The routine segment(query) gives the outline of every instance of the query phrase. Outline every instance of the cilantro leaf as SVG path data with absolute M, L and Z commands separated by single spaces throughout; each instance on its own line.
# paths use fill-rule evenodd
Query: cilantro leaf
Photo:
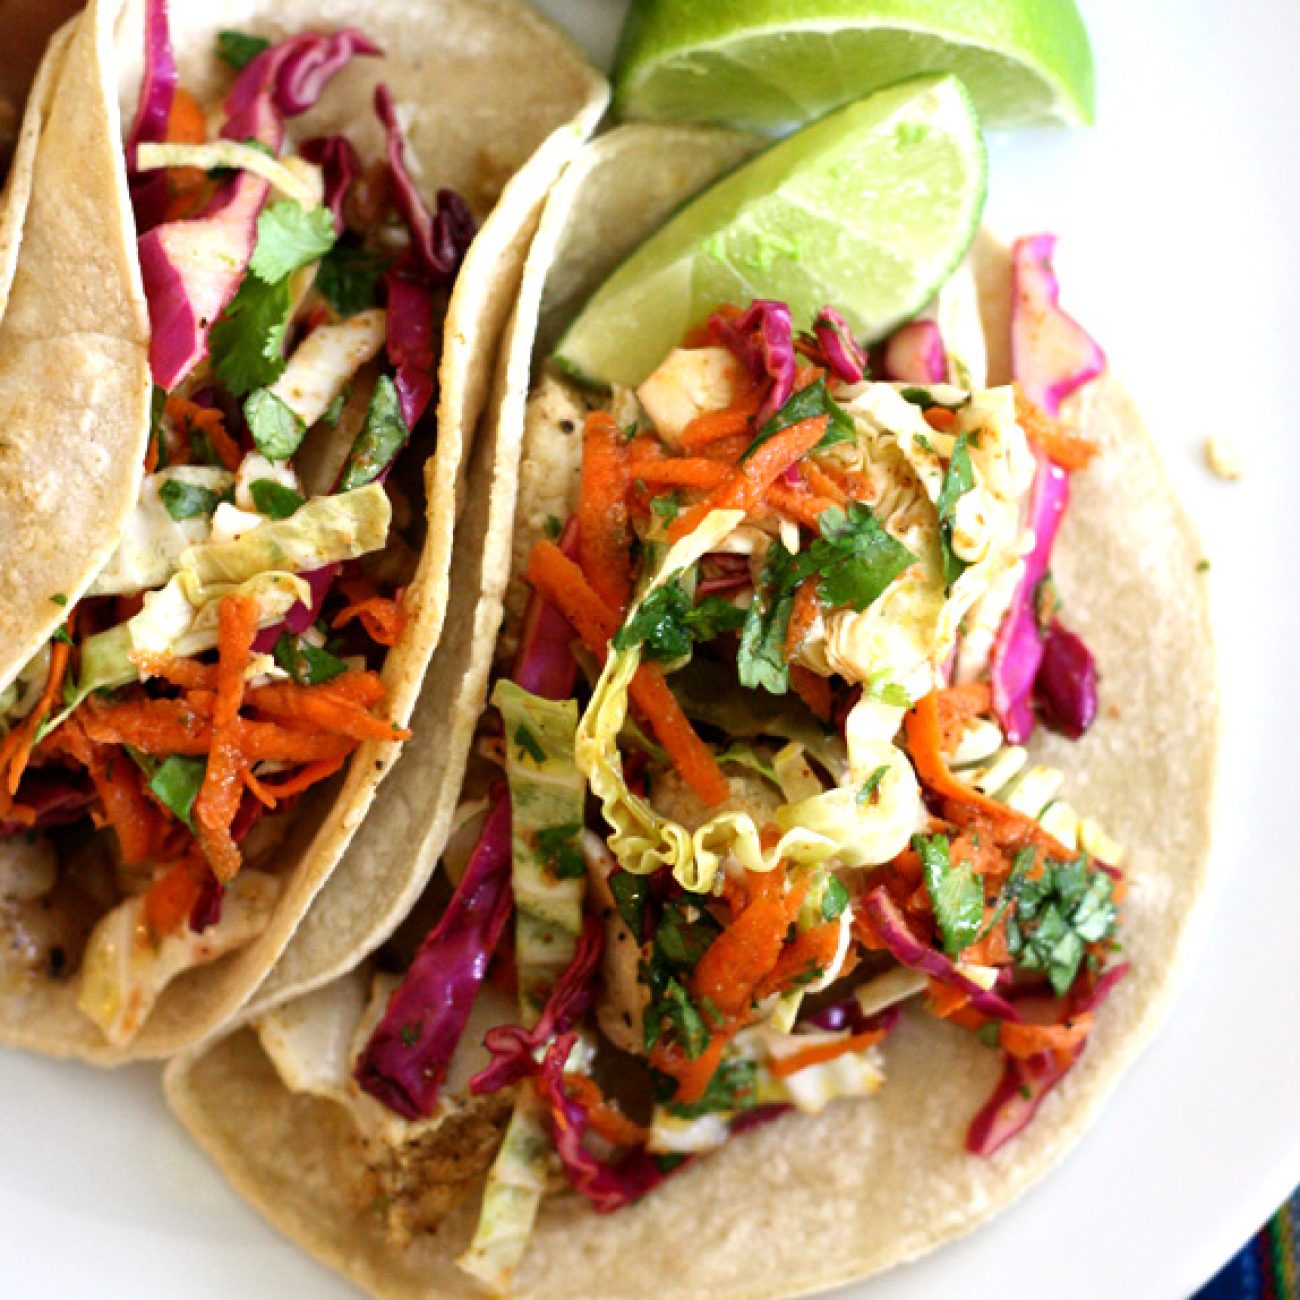
M 212 515 L 220 501 L 218 494 L 201 486 L 172 479 L 162 484 L 159 490 L 159 497 L 173 520 L 180 521 L 203 515 Z
M 643 932 L 644 910 L 649 891 L 649 879 L 619 869 L 609 876 L 608 883 L 620 916 L 634 937 L 639 940 Z
M 256 244 L 249 265 L 250 272 L 267 284 L 274 284 L 286 278 L 305 265 L 318 260 L 333 247 L 336 237 L 332 214 L 329 209 L 321 206 L 308 210 L 295 200 L 285 200 L 269 205 L 258 216 Z
M 705 642 L 713 640 L 725 633 L 738 630 L 744 626 L 748 612 L 720 596 L 709 596 L 688 610 L 684 619 L 696 642 Z
M 585 875 L 585 864 L 578 841 L 582 828 L 581 824 L 575 822 L 541 829 L 537 834 L 538 847 L 555 876 L 561 879 L 579 879 Z
M 213 327 L 209 339 L 211 358 L 218 377 L 235 396 L 241 396 L 275 382 L 286 366 L 283 351 L 290 313 L 290 292 L 287 278 L 275 284 L 267 284 L 255 275 L 245 275 L 234 298 Z
M 802 576 L 820 573 L 819 595 L 832 607 L 850 607 L 860 612 L 877 599 L 895 579 L 915 561 L 915 557 L 900 543 L 884 530 L 869 507 L 853 500 L 845 508 L 831 507 L 818 518 L 822 536 L 801 556 L 797 566 Z
M 820 450 L 851 439 L 855 436 L 852 418 L 830 396 L 825 377 L 821 376 L 812 384 L 794 393 L 786 402 L 766 423 L 739 459 L 743 463 L 773 437 L 787 428 L 806 420 L 825 415 L 830 417 L 826 434 L 813 450 Z
M 912 846 L 921 860 L 924 883 L 932 904 L 945 951 L 954 959 L 975 941 L 984 916 L 983 884 L 968 863 L 951 863 L 949 839 L 943 835 L 937 834 L 929 838 L 919 835 L 913 837 Z
M 519 746 L 521 751 L 531 757 L 534 762 L 540 765 L 546 761 L 546 751 L 530 730 L 520 723 L 514 734 L 514 741 Z
M 270 46 L 270 42 L 264 38 L 229 29 L 219 31 L 217 38 L 217 53 L 220 58 L 236 71 L 240 71 L 258 55 Z
M 163 760 L 152 774 L 148 782 L 148 787 L 166 807 L 193 830 L 192 812 L 193 805 L 206 777 L 206 759 L 174 755 Z
M 385 374 L 377 381 L 367 413 L 365 423 L 352 448 L 337 490 L 343 492 L 354 490 L 375 480 L 392 462 L 410 438 L 410 431 L 403 417 L 398 393 L 393 379 Z
M 659 518 L 668 523 L 674 521 L 680 513 L 681 505 L 681 497 L 679 492 L 674 491 L 670 493 L 652 498 L 650 503 L 652 512 Z
M 849 895 L 846 887 L 839 878 L 832 875 L 827 878 L 821 904 L 821 913 L 823 921 L 831 921 L 836 919 L 843 913 L 849 902 Z
M 881 765 L 872 771 L 856 795 L 855 802 L 860 806 L 865 806 L 875 802 L 875 794 L 889 769 L 887 765 Z
M 952 530 L 957 501 L 974 487 L 973 469 L 968 450 L 968 435 L 963 432 L 958 437 L 942 481 L 940 493 L 936 504 L 939 519 L 945 583 L 950 589 L 970 565 L 955 554 L 952 544 Z
M 689 1059 L 697 1059 L 704 1051 L 711 1037 L 705 1022 L 683 985 L 674 977 L 668 976 L 663 982 L 662 988 L 646 1008 L 644 1024 L 645 1049 L 650 1052 L 665 1034 L 681 1047 Z
M 666 901 L 655 937 L 656 954 L 676 970 L 692 971 L 722 929 L 708 912 L 681 899 Z
M 612 645 L 619 652 L 641 646 L 644 658 L 669 662 L 689 654 L 693 643 L 710 641 L 728 631 L 738 630 L 746 621 L 746 611 L 719 597 L 709 597 L 696 606 L 677 575 L 654 590 L 613 638 Z
M 293 489 L 271 479 L 257 479 L 248 486 L 257 511 L 274 520 L 281 520 L 291 516 L 305 504 L 305 498 Z
M 269 389 L 263 388 L 252 393 L 245 401 L 244 414 L 250 433 L 259 452 L 274 462 L 286 460 L 296 453 L 306 433 L 306 426 L 300 417 Z
M 1100 943 L 1113 936 L 1117 920 L 1112 881 L 1107 874 L 1092 867 L 1086 855 L 1067 863 L 1047 862 L 1037 880 L 1028 875 L 1034 856 L 1027 851 L 1017 856 L 1016 865 L 1004 891 L 1004 897 L 1016 905 L 1007 922 L 1008 945 L 1014 962 L 1024 970 L 1045 972 L 1057 996 L 1066 994 L 1075 981 L 1089 944 Z
M 798 579 L 795 575 L 795 558 L 778 538 L 769 549 L 759 584 L 746 616 L 737 657 L 738 674 L 742 685 L 751 689 L 762 688 L 775 695 L 783 695 L 789 690 L 789 676 L 784 649 Z
M 732 1112 L 750 1109 L 756 1104 L 757 1062 L 742 1057 L 722 1062 L 709 1081 L 704 1093 L 696 1102 L 685 1104 L 671 1104 L 666 1108 L 674 1115 L 688 1120 L 719 1112 Z
M 342 317 L 350 317 L 378 305 L 378 284 L 388 265 L 388 258 L 351 243 L 341 242 L 335 244 L 323 257 L 317 273 L 315 285 L 333 308 Z
M 302 684 L 320 684 L 340 675 L 347 670 L 348 665 L 327 650 L 313 645 L 304 639 L 285 630 L 277 640 L 272 651 L 276 664 L 296 681 Z

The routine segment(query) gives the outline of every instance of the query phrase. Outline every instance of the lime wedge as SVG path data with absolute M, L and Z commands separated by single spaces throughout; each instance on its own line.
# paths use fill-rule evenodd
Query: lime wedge
M 976 232 L 986 194 L 986 157 L 975 111 L 959 80 L 951 76 L 917 78 L 850 105 L 769 148 L 698 196 L 627 258 L 594 295 L 556 348 L 557 361 L 583 383 L 638 385 L 692 327 L 724 302 L 745 305 L 759 297 L 789 302 L 797 328 L 808 328 L 823 305 L 837 306 L 859 338 L 875 341 L 912 316 L 930 300 L 963 258 Z
M 946 72 L 962 77 L 987 127 L 1090 123 L 1094 117 L 1095 73 L 1087 31 L 1073 0 L 635 0 L 621 41 L 615 74 L 615 109 L 624 118 L 708 122 L 769 131 L 811 120 L 832 108 L 913 75 Z

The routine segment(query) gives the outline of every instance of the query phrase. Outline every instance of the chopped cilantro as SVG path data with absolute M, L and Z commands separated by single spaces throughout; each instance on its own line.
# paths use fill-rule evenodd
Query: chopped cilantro
M 162 803 L 182 821 L 193 829 L 192 808 L 206 776 L 206 760 L 202 758 L 173 755 L 163 760 L 152 774 L 148 782 L 148 787 Z
M 675 491 L 671 493 L 655 497 L 650 501 L 652 512 L 659 518 L 668 523 L 676 520 L 680 513 L 681 505 L 681 494 Z
M 741 628 L 746 620 L 746 612 L 720 597 L 709 597 L 696 606 L 676 575 L 650 593 L 633 615 L 614 637 L 612 643 L 615 650 L 622 652 L 641 645 L 644 658 L 663 661 L 678 659 L 688 654 L 693 643 L 712 640 L 723 633 Z
M 365 423 L 352 448 L 337 490 L 341 492 L 351 491 L 375 480 L 392 462 L 410 437 L 410 431 L 403 417 L 398 392 L 392 378 L 386 375 L 377 381 L 367 413 Z
M 337 313 L 346 318 L 378 305 L 378 284 L 387 267 L 387 259 L 352 243 L 342 242 L 335 244 L 322 258 L 314 284 Z
M 217 493 L 197 485 L 172 479 L 165 482 L 159 490 L 159 497 L 172 519 L 179 521 L 213 513 L 221 500 Z
M 968 451 L 968 436 L 963 432 L 957 437 L 949 463 L 943 478 L 937 505 L 940 528 L 945 584 L 950 588 L 968 567 L 968 563 L 956 555 L 952 543 L 952 532 L 956 506 L 959 499 L 974 487 L 973 470 Z
M 883 529 L 869 507 L 859 502 L 850 502 L 846 510 L 835 507 L 823 512 L 819 520 L 822 535 L 801 558 L 796 567 L 804 571 L 801 576 L 813 571 L 821 575 L 819 591 L 823 600 L 833 607 L 848 606 L 860 612 L 876 600 L 896 578 L 916 560 L 906 548 Z
M 313 645 L 304 639 L 285 630 L 277 640 L 272 652 L 277 665 L 297 682 L 304 684 L 320 684 L 340 675 L 347 670 L 347 665 L 327 650 Z
M 984 899 L 982 882 L 967 862 L 950 862 L 950 845 L 947 836 L 937 834 L 929 838 L 918 834 L 912 838 L 912 846 L 920 858 L 925 886 L 933 907 L 945 950 L 952 957 L 956 957 L 974 942 L 983 919 Z
M 989 1022 L 980 1026 L 977 1032 L 977 1037 L 984 1046 L 994 1050 L 1000 1047 L 1000 1022 Z
M 49 597 L 50 601 L 61 607 L 66 607 L 69 598 L 63 593 L 56 593 Z
M 681 1048 L 689 1059 L 695 1060 L 705 1051 L 711 1036 L 702 1017 L 686 990 L 676 978 L 668 975 L 663 981 L 661 989 L 646 1008 L 644 1023 L 645 1048 L 649 1053 L 666 1033 Z
M 639 940 L 642 935 L 645 903 L 649 893 L 648 878 L 620 870 L 610 875 L 608 883 L 620 916 L 634 937 Z
M 257 479 L 248 486 L 257 511 L 274 520 L 281 520 L 289 517 L 305 504 L 305 498 L 293 489 L 271 479 Z
M 585 875 L 585 866 L 578 839 L 583 827 L 578 823 L 569 823 L 542 829 L 537 834 L 538 846 L 554 875 L 561 879 L 578 879 Z
M 677 898 L 666 902 L 655 937 L 656 953 L 677 970 L 692 970 L 720 932 L 720 928 L 707 911 Z
M 546 751 L 527 727 L 521 724 L 516 729 L 514 736 L 515 743 L 537 764 L 543 764 L 546 760 Z
M 1091 866 L 1086 854 L 1070 862 L 1045 862 L 1041 877 L 1032 880 L 1028 873 L 1034 856 L 1021 854 L 1004 889 L 1004 897 L 1016 904 L 1007 921 L 1008 946 L 1015 963 L 1024 970 L 1045 972 L 1055 993 L 1063 996 L 1074 983 L 1089 944 L 1100 943 L 1113 936 L 1117 918 L 1111 877 Z
M 347 398 L 347 392 L 337 394 L 330 403 L 321 419 L 323 423 L 332 428 L 338 427 Z
M 270 42 L 264 38 L 229 29 L 219 31 L 217 38 L 217 53 L 220 58 L 236 71 L 240 71 L 258 55 L 270 46 Z
M 414 1023 L 404 1024 L 401 1030 L 401 1038 L 404 1045 L 408 1048 L 414 1047 L 419 1040 L 420 1036 L 420 1028 L 418 1024 Z
M 283 350 L 290 313 L 289 278 L 274 284 L 267 284 L 255 275 L 245 275 L 236 295 L 213 327 L 209 339 L 211 356 L 217 375 L 236 397 L 274 383 L 283 371 L 285 364 Z
M 889 706 L 906 708 L 911 706 L 911 700 L 905 687 L 898 683 L 889 680 L 883 673 L 871 675 L 866 685 L 865 692 L 867 697 Z
M 861 806 L 867 805 L 875 801 L 874 797 L 881 783 L 889 770 L 887 765 L 881 765 L 872 772 L 858 792 L 856 798 L 856 803 Z
M 1201 559 L 1195 567 L 1198 573 L 1208 572 L 1211 567 L 1210 561 L 1206 559 Z
M 51 641 L 70 645 L 74 644 L 65 624 L 60 626 L 51 636 Z
M 153 385 L 151 397 L 150 430 L 149 441 L 156 450 L 155 469 L 165 469 L 169 463 L 169 453 L 163 419 L 167 394 L 159 385 Z
M 716 1069 L 699 1101 L 687 1104 L 670 1104 L 667 1109 L 675 1116 L 691 1119 L 718 1112 L 733 1112 L 752 1108 L 756 1102 L 757 1062 L 742 1058 L 723 1061 Z
M 250 272 L 268 285 L 277 283 L 310 263 L 318 260 L 334 246 L 336 236 L 332 214 L 328 208 L 321 206 L 308 210 L 294 200 L 285 200 L 268 205 L 258 216 L 256 244 L 249 265 Z
M 306 434 L 306 426 L 300 417 L 269 389 L 261 388 L 252 393 L 244 402 L 244 415 L 254 442 L 259 452 L 274 462 L 286 460 L 296 453 Z
M 742 685 L 752 689 L 762 688 L 775 695 L 783 695 L 789 690 L 789 674 L 784 652 L 786 636 L 796 592 L 795 558 L 778 538 L 769 548 L 758 588 L 746 614 L 737 657 L 738 676 Z
M 778 411 L 768 420 L 740 458 L 743 463 L 768 441 L 785 429 L 809 419 L 824 415 L 830 417 L 826 434 L 813 450 L 820 450 L 854 438 L 854 427 L 851 417 L 831 398 L 824 375 L 814 383 L 794 393 Z
M 547 516 L 544 526 L 544 532 L 547 538 L 551 540 L 558 540 L 562 534 L 563 530 L 563 525 L 559 518 L 553 514 Z
M 821 904 L 821 914 L 824 921 L 831 921 L 836 919 L 843 913 L 849 902 L 849 895 L 846 887 L 839 878 L 832 875 L 827 878 Z

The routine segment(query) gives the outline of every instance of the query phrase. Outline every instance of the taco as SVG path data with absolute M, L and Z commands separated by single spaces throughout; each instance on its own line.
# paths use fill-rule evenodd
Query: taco
M 348 975 L 260 1015 L 167 1068 L 169 1102 L 238 1189 L 291 1238 L 376 1295 L 791 1295 L 869 1275 L 970 1230 L 1032 1184 L 1076 1141 L 1162 1014 L 1203 884 L 1217 717 L 1206 609 L 1195 571 L 1198 549 L 1138 417 L 1089 337 L 1058 307 L 1050 238 L 1021 239 L 1010 252 L 982 236 L 933 318 L 908 323 L 869 359 L 832 307 L 797 325 L 779 302 L 733 303 L 696 327 L 638 388 L 593 395 L 541 363 L 524 418 L 523 380 L 535 339 L 528 271 L 501 389 L 493 506 L 513 523 L 457 557 L 453 601 L 512 552 L 512 580 L 486 708 L 461 724 L 476 736 L 439 872 L 391 943 Z M 589 147 L 552 193 L 530 261 L 546 271 L 539 357 L 620 256 L 750 145 L 718 133 L 626 127 Z
M 0 1041 L 103 1061 L 169 1053 L 201 1038 L 233 1013 L 266 974 L 346 846 L 400 748 L 421 680 L 443 628 L 452 535 L 471 437 L 490 388 L 493 361 L 546 191 L 604 110 L 606 86 L 559 31 L 517 0 L 441 0 L 406 11 L 375 2 L 352 7 L 353 27 L 317 30 L 321 9 L 307 0 L 263 6 L 99 0 L 52 52 L 23 136 L 10 211 L 23 228 L 11 295 L 0 328 L 0 490 L 5 494 L 0 642 Z M 483 77 L 500 78 L 495 95 L 480 94 Z

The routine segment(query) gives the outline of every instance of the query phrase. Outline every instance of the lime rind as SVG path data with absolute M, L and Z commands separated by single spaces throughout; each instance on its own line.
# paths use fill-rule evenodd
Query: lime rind
M 788 0 L 709 0 L 707 7 L 684 0 L 641 0 L 632 11 L 616 58 L 614 104 L 619 117 L 671 121 L 691 120 L 769 130 L 796 124 L 908 76 L 928 72 L 952 72 L 963 77 L 972 91 L 983 120 L 991 127 L 1092 123 L 1095 107 L 1095 67 L 1087 31 L 1074 0 L 976 0 L 959 6 L 945 0 L 927 21 L 915 0 L 814 0 L 819 14 L 791 13 Z
M 819 307 L 833 302 L 860 336 L 874 341 L 923 309 L 960 263 L 977 231 L 987 192 L 987 158 L 973 103 L 955 77 L 916 77 L 829 114 L 797 135 L 772 145 L 691 200 L 613 272 L 562 337 L 555 356 L 564 371 L 586 385 L 639 384 L 688 330 L 723 302 L 747 302 L 761 296 L 789 301 L 798 326 L 807 327 Z

